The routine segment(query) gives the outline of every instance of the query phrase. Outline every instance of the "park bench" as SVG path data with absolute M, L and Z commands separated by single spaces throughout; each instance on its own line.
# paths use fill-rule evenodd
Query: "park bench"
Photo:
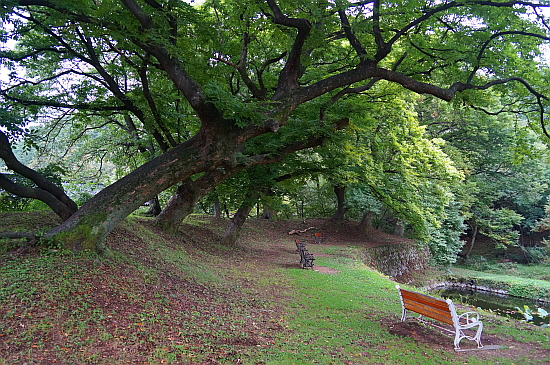
M 297 251 L 300 255 L 300 265 L 301 265 L 303 269 L 308 268 L 308 267 L 313 268 L 314 264 L 313 262 L 315 259 L 313 254 L 309 252 L 308 251 L 306 247 L 306 242 L 303 242 L 298 239 L 295 239 L 296 247 L 297 247 Z
M 428 317 L 453 327 L 453 331 L 443 327 L 438 327 L 454 334 L 454 342 L 455 350 L 459 350 L 460 341 L 464 338 L 475 341 L 480 349 L 484 346 L 481 343 L 481 335 L 483 327 L 482 321 L 480 321 L 478 313 L 474 312 L 467 312 L 459 316 L 452 301 L 449 299 L 444 300 L 403 289 L 396 285 L 400 296 L 402 307 L 402 314 L 401 321 L 405 321 L 407 317 L 407 311 L 415 312 L 420 315 L 418 319 L 426 324 L 422 317 Z M 477 326 L 477 330 L 474 336 L 465 335 L 464 330 L 472 329 Z

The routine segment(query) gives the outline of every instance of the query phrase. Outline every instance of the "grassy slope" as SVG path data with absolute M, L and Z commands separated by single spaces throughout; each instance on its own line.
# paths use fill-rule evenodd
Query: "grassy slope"
M 400 306 L 393 282 L 360 263 L 358 249 L 344 245 L 322 245 L 309 247 L 316 255 L 316 265 L 338 270 L 337 275 L 298 269 L 293 241 L 284 233 L 297 226 L 297 222 L 255 222 L 249 226 L 239 245 L 232 248 L 221 247 L 217 243 L 225 225 L 203 218 L 186 222 L 177 238 L 158 232 L 148 221 L 132 219 L 109 236 L 109 244 L 117 253 L 115 260 L 105 261 L 91 254 L 74 256 L 53 250 L 31 250 L 16 256 L 4 255 L 0 262 L 0 363 L 119 364 L 123 363 L 276 364 L 394 364 L 507 363 L 524 364 L 545 363 L 550 356 L 549 329 L 542 329 L 484 314 L 486 343 L 500 344 L 512 349 L 456 353 L 452 349 L 452 338 L 413 323 L 399 324 L 398 317 Z M 18 216 L 17 225 L 33 227 L 48 220 L 43 216 L 38 219 Z M 3 223 L 7 225 L 12 220 L 2 215 Z M 465 339 L 462 347 L 473 348 Z

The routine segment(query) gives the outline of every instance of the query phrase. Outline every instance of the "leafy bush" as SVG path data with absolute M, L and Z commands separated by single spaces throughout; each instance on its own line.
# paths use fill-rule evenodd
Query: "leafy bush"
M 463 233 L 465 228 L 464 221 L 464 216 L 460 213 L 459 204 L 450 204 L 446 209 L 446 216 L 439 228 L 432 226 L 429 228 L 430 237 L 427 243 L 434 260 L 437 265 L 449 266 L 453 264 L 457 261 L 457 256 L 466 241 L 459 239 Z
M 527 259 L 528 263 L 540 264 L 546 261 L 549 257 L 549 253 L 547 248 L 545 247 L 528 247 L 520 246 L 523 251 Z
M 491 267 L 491 266 L 487 259 L 483 256 L 474 256 L 467 259 L 466 265 L 471 269 L 477 271 L 488 271 Z

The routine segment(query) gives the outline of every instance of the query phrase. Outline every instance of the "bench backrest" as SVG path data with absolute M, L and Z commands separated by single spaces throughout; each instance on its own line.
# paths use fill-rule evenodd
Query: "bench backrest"
M 398 288 L 401 298 L 403 306 L 406 309 L 450 325 L 454 325 L 451 307 L 454 309 L 453 305 L 447 301 L 443 300 L 423 294 L 410 291 L 404 289 Z

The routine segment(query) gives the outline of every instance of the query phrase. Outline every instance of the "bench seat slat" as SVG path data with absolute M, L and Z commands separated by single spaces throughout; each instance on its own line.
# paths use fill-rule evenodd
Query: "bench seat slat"
M 413 308 L 420 308 L 424 310 L 430 311 L 434 313 L 437 313 L 443 316 L 448 316 L 446 317 L 452 318 L 451 312 L 450 311 L 448 307 L 446 308 L 434 307 L 429 304 L 412 301 L 409 301 L 405 300 L 404 302 L 405 306 L 409 306 Z

